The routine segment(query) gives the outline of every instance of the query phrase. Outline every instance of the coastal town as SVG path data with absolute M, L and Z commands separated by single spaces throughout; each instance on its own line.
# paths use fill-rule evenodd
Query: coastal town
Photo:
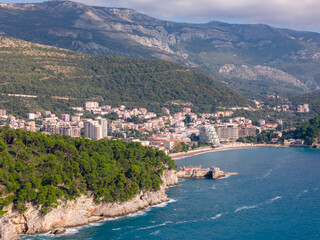
M 1 126 L 8 125 L 13 129 L 23 129 L 35 132 L 40 131 L 45 134 L 52 134 L 65 135 L 73 137 L 83 137 L 95 140 L 103 139 L 104 138 L 121 140 L 127 142 L 139 142 L 143 145 L 164 151 L 168 154 L 173 153 L 185 152 L 208 146 L 216 148 L 225 145 L 234 145 L 240 139 L 246 137 L 255 136 L 263 131 L 272 131 L 276 137 L 272 138 L 272 143 L 279 143 L 279 139 L 282 135 L 281 127 L 283 123 L 282 119 L 277 119 L 275 123 L 266 122 L 266 119 L 261 119 L 254 125 L 251 120 L 244 117 L 233 117 L 233 111 L 238 108 L 223 109 L 212 113 L 205 113 L 199 114 L 193 113 L 191 107 L 182 107 L 180 112 L 171 114 L 168 108 L 162 106 L 161 113 L 150 112 L 145 108 L 138 108 L 128 109 L 123 104 L 119 107 L 113 107 L 109 105 L 102 106 L 96 101 L 86 101 L 83 107 L 72 107 L 73 114 L 61 114 L 57 116 L 51 111 L 28 113 L 25 119 L 21 119 L 17 118 L 13 115 L 7 115 L 4 109 L 0 110 Z M 309 108 L 308 104 L 298 105 L 297 112 L 309 112 Z M 291 111 L 288 105 L 278 106 L 273 108 L 274 111 Z M 303 144 L 303 140 L 291 139 L 281 143 L 288 144 Z M 257 109 L 262 108 L 263 103 L 254 100 Z M 254 109 L 243 109 L 249 111 L 254 111 Z M 86 117 L 89 113 L 90 117 Z

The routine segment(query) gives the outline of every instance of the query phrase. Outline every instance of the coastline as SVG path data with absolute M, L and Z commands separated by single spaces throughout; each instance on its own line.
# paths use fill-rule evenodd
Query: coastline
M 92 197 L 88 196 L 82 195 L 75 200 L 70 200 L 65 202 L 45 215 L 41 214 L 39 207 L 27 204 L 28 209 L 23 214 L 16 212 L 11 209 L 5 214 L 0 223 L 0 240 L 15 240 L 20 239 L 18 236 L 45 234 L 58 231 L 58 235 L 65 233 L 67 228 L 72 228 L 79 227 L 106 220 L 107 219 L 130 215 L 144 210 L 149 207 L 161 204 L 169 201 L 169 200 L 165 192 L 170 186 L 178 185 L 178 179 L 174 170 L 165 170 L 162 176 L 162 183 L 159 191 L 153 191 L 141 192 L 131 199 L 125 202 L 109 203 L 103 203 L 97 204 Z
M 282 147 L 287 148 L 285 147 L 291 147 L 287 145 L 273 144 L 230 144 L 228 145 L 224 145 L 218 148 L 207 147 L 199 149 L 193 150 L 186 152 L 184 152 L 169 154 L 170 157 L 176 161 L 177 160 L 192 156 L 198 155 L 211 152 L 216 152 L 229 150 L 242 149 L 249 148 L 268 147 L 275 147 L 277 148 Z

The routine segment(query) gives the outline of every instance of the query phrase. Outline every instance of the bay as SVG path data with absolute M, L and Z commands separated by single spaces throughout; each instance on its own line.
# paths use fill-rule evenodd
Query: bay
M 300 239 L 320 239 L 320 149 L 274 148 L 251 148 L 207 153 L 178 160 L 176 162 L 179 167 L 188 166 L 212 167 L 215 163 L 222 171 L 238 172 L 239 175 L 218 180 L 206 179 L 179 179 L 180 186 L 171 187 L 167 192 L 170 201 L 129 216 L 112 219 L 82 227 L 69 229 L 65 235 L 59 236 L 44 235 L 32 236 L 21 236 L 25 240 L 55 239 L 68 240 L 79 240 L 90 239 L 94 240 L 111 239 L 247 239 Z

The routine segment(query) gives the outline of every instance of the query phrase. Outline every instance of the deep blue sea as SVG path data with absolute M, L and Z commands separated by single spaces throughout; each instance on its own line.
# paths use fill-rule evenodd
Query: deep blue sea
M 46 239 L 80 240 L 89 239 L 96 240 L 119 239 L 181 239 L 185 240 L 204 239 L 231 239 L 262 240 L 297 239 L 320 240 L 320 150 L 287 148 L 252 148 L 217 152 L 198 155 L 175 161 L 179 166 L 200 165 L 207 167 L 213 166 L 215 161 L 222 171 L 235 171 L 240 175 L 218 180 L 206 179 L 179 179 L 180 185 L 169 189 L 167 193 L 171 201 L 132 215 L 89 225 L 85 227 L 69 229 L 65 235 L 57 237 L 52 237 L 48 235 L 34 236 L 23 236 L 24 240 Z

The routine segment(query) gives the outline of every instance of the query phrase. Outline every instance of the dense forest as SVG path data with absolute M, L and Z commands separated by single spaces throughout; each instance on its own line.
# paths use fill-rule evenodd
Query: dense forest
M 87 100 L 96 100 L 101 104 L 120 105 L 124 104 L 128 107 L 146 107 L 153 111 L 161 111 L 162 106 L 174 107 L 178 103 L 190 105 L 195 112 L 213 112 L 217 107 L 230 106 L 245 106 L 251 104 L 249 100 L 230 89 L 225 85 L 196 71 L 190 70 L 180 65 L 160 60 L 133 59 L 121 57 L 93 55 L 83 54 L 62 49 L 31 43 L 16 39 L 5 37 L 0 37 L 0 90 L 2 94 L 0 98 L 0 108 L 5 108 L 8 112 L 22 116 L 29 111 L 49 110 L 59 114 L 65 102 L 65 111 L 68 107 L 78 105 L 83 106 L 83 102 Z M 24 94 L 37 96 L 33 98 L 21 97 L 11 97 L 7 94 Z M 64 100 L 54 98 L 64 96 Z
M 289 139 L 292 138 L 297 139 L 301 139 L 305 140 L 305 144 L 310 145 L 310 146 L 315 143 L 317 143 L 316 144 L 320 142 L 320 116 L 308 120 L 310 121 L 302 123 L 301 123 L 299 127 L 296 128 L 296 130 L 288 131 L 283 131 L 283 135 L 282 137 L 278 137 L 278 133 L 277 135 L 274 131 L 263 131 L 255 136 L 241 137 L 237 140 L 240 142 L 263 143 L 283 143 L 285 139 Z M 279 139 L 275 142 L 272 141 L 273 137 Z
M 288 136 L 292 136 L 297 139 L 301 139 L 305 140 L 305 143 L 309 145 L 311 145 L 314 143 L 319 143 L 320 139 L 320 116 L 308 120 L 310 121 L 303 123 L 293 132 Z
M 238 140 L 238 142 L 250 143 L 261 144 L 268 143 L 266 144 L 274 143 L 272 140 L 273 138 L 277 138 L 279 139 L 278 140 L 276 143 L 283 143 L 284 141 L 284 139 L 283 138 L 279 138 L 278 137 L 278 134 L 274 133 L 274 131 L 266 131 L 264 130 L 260 133 L 259 133 L 255 136 L 240 137 Z
M 43 213 L 49 212 L 51 208 L 56 207 L 60 200 L 73 199 L 82 194 L 91 194 L 97 202 L 104 201 L 111 202 L 128 200 L 140 191 L 156 190 L 160 188 L 162 171 L 166 169 L 172 169 L 176 167 L 173 160 L 163 152 L 143 146 L 139 143 L 125 143 L 120 141 L 104 140 L 95 141 L 87 139 L 55 135 L 47 135 L 20 130 L 15 130 L 5 127 L 0 129 L 0 213 L 4 214 L 3 208 L 13 202 L 15 209 L 22 212 L 26 210 L 25 204 L 29 202 L 40 206 Z

